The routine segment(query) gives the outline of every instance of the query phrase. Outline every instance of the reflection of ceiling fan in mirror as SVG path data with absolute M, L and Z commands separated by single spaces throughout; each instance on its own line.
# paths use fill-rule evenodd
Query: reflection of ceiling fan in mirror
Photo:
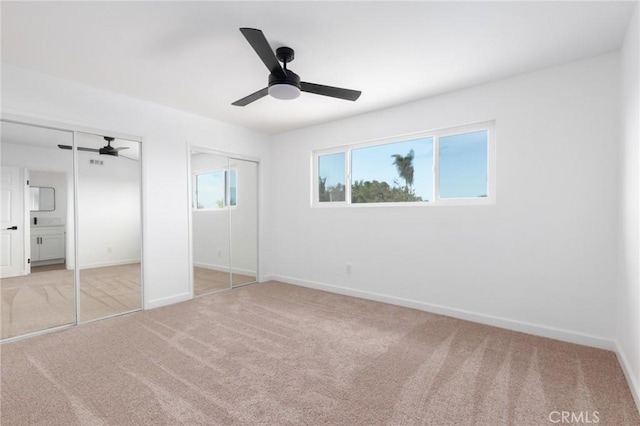
M 129 149 L 129 147 L 120 147 L 116 148 L 111 146 L 111 142 L 115 139 L 113 137 L 109 137 L 105 136 L 104 138 L 108 145 L 98 149 L 94 148 L 78 147 L 76 148 L 80 151 L 98 152 L 101 155 L 119 156 L 119 151 Z M 67 149 L 71 150 L 72 146 L 68 145 L 64 145 L 58 144 L 59 149 Z

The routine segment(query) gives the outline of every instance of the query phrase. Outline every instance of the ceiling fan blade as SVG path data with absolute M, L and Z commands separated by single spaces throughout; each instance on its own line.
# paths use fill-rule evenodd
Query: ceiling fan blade
M 268 88 L 264 88 L 239 100 L 232 103 L 232 105 L 239 106 L 245 106 L 267 95 L 268 93 Z
M 240 30 L 254 50 L 272 74 L 281 77 L 286 77 L 282 68 L 272 49 L 261 30 L 249 28 L 240 28 Z
M 81 147 L 77 147 L 77 150 L 80 151 L 99 152 L 99 149 Z M 61 149 L 71 150 L 73 146 L 58 144 L 58 147 Z
M 113 151 L 120 151 L 122 150 L 129 149 L 129 147 L 116 147 L 118 148 L 113 148 Z
M 358 99 L 361 95 L 361 91 L 359 91 L 341 88 L 310 83 L 306 82 L 300 82 L 301 91 L 331 97 L 347 100 L 354 101 Z

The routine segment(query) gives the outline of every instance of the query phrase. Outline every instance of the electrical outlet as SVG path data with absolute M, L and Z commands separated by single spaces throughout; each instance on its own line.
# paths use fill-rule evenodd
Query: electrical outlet
M 345 266 L 345 270 L 346 274 L 351 274 L 352 272 L 352 264 L 350 263 L 346 263 Z

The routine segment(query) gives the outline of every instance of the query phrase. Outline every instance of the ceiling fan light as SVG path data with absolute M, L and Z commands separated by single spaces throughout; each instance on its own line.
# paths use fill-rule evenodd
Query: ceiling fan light
M 269 95 L 275 98 L 285 100 L 290 100 L 298 98 L 300 95 L 300 90 L 297 86 L 290 84 L 284 83 L 279 84 L 273 84 L 269 86 L 268 91 Z

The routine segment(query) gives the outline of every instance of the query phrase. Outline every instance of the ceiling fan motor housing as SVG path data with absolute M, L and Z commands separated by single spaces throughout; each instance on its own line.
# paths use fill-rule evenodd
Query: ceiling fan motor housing
M 268 84 L 270 88 L 272 85 L 283 84 L 288 84 L 296 87 L 300 90 L 300 77 L 296 74 L 289 70 L 285 70 L 286 78 L 281 78 L 283 77 L 272 74 L 269 75 L 269 82 Z
M 280 99 L 296 99 L 300 94 L 301 89 L 300 82 L 300 76 L 289 70 L 284 70 L 285 78 L 272 74 L 269 75 L 268 91 L 271 96 Z

